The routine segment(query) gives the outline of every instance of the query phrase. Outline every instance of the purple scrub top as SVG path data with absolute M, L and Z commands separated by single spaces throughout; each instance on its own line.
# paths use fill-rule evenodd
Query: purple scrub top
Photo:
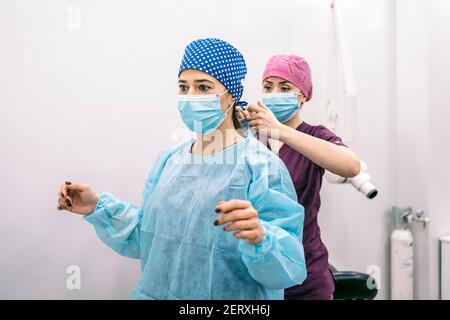
M 286 166 L 290 174 L 296 190 L 299 203 L 305 207 L 305 214 L 303 234 L 303 242 L 307 271 L 307 277 L 303 284 L 289 288 L 285 290 L 285 299 L 315 299 L 326 300 L 331 299 L 334 291 L 334 279 L 331 272 L 328 260 L 328 251 L 321 239 L 320 229 L 318 223 L 318 214 L 321 202 L 320 197 L 320 191 L 324 169 L 316 164 L 289 146 L 284 144 L 279 151 L 279 156 Z M 321 125 L 316 126 L 310 125 L 303 121 L 296 130 L 315 137 L 321 139 L 328 141 L 337 145 L 345 146 L 340 138 L 327 128 Z

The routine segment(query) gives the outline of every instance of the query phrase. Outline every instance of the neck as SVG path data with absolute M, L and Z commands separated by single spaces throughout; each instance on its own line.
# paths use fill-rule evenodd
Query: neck
M 227 118 L 224 123 L 211 133 L 206 135 L 198 133 L 196 135 L 196 140 L 192 147 L 192 152 L 196 154 L 205 155 L 213 154 L 220 151 L 229 146 L 238 142 L 244 138 L 234 129 L 233 123 L 231 118 Z
M 303 121 L 303 120 L 300 114 L 300 111 L 297 111 L 295 115 L 292 118 L 285 122 L 283 124 L 287 126 L 295 129 L 298 128 Z

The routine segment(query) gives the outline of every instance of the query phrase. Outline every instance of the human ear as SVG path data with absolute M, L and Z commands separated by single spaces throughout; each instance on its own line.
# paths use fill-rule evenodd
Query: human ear
M 305 103 L 306 101 L 306 97 L 304 95 L 300 94 L 298 97 L 298 100 L 299 104 Z

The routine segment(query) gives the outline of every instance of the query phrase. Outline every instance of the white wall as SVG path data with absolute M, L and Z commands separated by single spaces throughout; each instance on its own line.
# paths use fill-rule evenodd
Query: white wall
M 404 1 L 397 1 L 396 20 L 396 102 L 397 106 L 396 119 L 396 136 L 397 140 L 396 153 L 396 194 L 395 205 L 404 205 L 423 209 L 428 215 L 430 210 L 429 191 L 430 137 L 430 125 L 429 121 L 431 105 L 429 105 L 430 97 L 430 80 L 428 37 L 429 36 L 427 6 L 423 6 L 423 1 Z M 429 254 L 429 230 L 415 224 L 413 228 L 415 243 L 414 254 L 416 258 L 415 262 L 414 297 L 425 300 L 430 294 L 429 282 L 428 277 L 424 276 L 430 273 Z
M 328 29 L 327 0 L 310 0 L 258 1 L 198 1 L 107 1 L 5 0 L 0 3 L 0 184 L 2 222 L 0 226 L 0 298 L 127 298 L 139 275 L 139 262 L 120 257 L 100 243 L 91 227 L 77 216 L 55 211 L 58 187 L 64 180 L 89 182 L 97 191 L 108 190 L 125 200 L 137 203 L 146 172 L 160 150 L 177 142 L 179 130 L 184 129 L 176 109 L 177 71 L 184 46 L 194 38 L 214 36 L 227 40 L 243 52 L 249 69 L 245 98 L 252 101 L 259 96 L 260 76 L 266 59 L 275 53 L 296 53 L 308 58 L 313 71 L 314 99 L 305 106 L 304 117 L 310 123 L 323 123 L 325 118 Z M 396 201 L 396 139 L 397 135 L 395 57 L 395 2 L 388 0 L 341 0 L 359 93 L 358 136 L 353 148 L 368 165 L 380 192 L 376 199 L 368 201 L 349 186 L 332 186 L 324 182 L 320 220 L 324 239 L 329 248 L 332 263 L 341 269 L 365 271 L 374 264 L 381 268 L 381 287 L 379 298 L 388 298 L 388 261 L 389 209 Z M 73 264 L 80 265 L 82 274 L 82 290 L 67 290 L 66 285 L 66 267 Z M 429 94 L 436 107 L 431 112 L 433 125 L 443 121 L 442 113 L 447 112 L 441 102 L 447 96 L 439 90 L 431 90 Z M 72 30 L 66 26 L 70 15 L 66 11 L 71 4 L 81 9 L 81 29 Z M 444 214 L 444 194 L 439 192 L 433 199 L 437 210 Z M 446 54 L 437 54 L 429 72 L 438 72 Z M 437 142 L 431 146 L 433 153 L 449 158 Z M 432 192 L 445 184 L 436 171 Z M 430 130 L 432 134 L 449 132 L 437 125 Z M 446 19 L 436 19 L 435 28 L 443 28 Z M 439 46 L 438 39 L 431 38 L 432 46 Z M 434 81 L 443 86 L 443 79 L 436 77 Z
M 450 54 L 450 2 L 437 0 L 429 1 L 416 0 L 412 1 L 401 0 L 397 5 L 397 74 L 396 78 L 397 88 L 397 154 L 396 179 L 397 203 L 424 209 L 431 222 L 428 228 L 424 229 L 421 225 L 415 225 L 413 229 L 416 243 L 415 254 L 415 299 L 439 299 L 439 252 L 438 241 L 439 237 L 450 234 L 450 215 L 448 214 L 447 203 L 449 189 L 447 180 L 450 176 L 450 170 L 444 165 L 450 160 L 450 149 L 445 139 L 450 133 L 447 123 L 449 116 L 448 103 L 450 96 L 448 85 L 450 78 L 449 58 Z
M 450 127 L 448 123 L 450 113 L 449 109 L 450 93 L 448 86 L 450 82 L 450 2 L 442 0 L 435 0 L 430 8 L 430 48 L 429 52 L 430 70 L 431 77 L 430 82 L 430 126 L 431 130 L 429 138 L 430 142 L 430 168 L 436 168 L 429 173 L 430 189 L 430 214 L 432 219 L 430 244 L 431 280 L 431 299 L 438 298 L 439 287 L 437 274 L 439 269 L 438 262 L 438 238 L 450 234 L 450 212 L 448 204 L 450 170 L 446 164 L 450 163 L 450 145 L 447 140 L 450 135 Z

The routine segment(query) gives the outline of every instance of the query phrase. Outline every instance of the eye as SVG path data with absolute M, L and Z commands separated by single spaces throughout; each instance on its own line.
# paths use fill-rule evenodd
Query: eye
M 268 85 L 264 85 L 263 89 L 265 92 L 269 92 L 273 89 Z
M 199 91 L 203 92 L 207 92 L 210 88 L 211 90 L 211 87 L 204 85 L 200 85 L 199 87 Z
M 292 88 L 286 87 L 282 87 L 281 90 L 281 92 L 289 92 L 291 89 Z
M 179 85 L 179 92 L 182 93 L 187 91 L 190 89 L 185 85 L 181 85 L 183 84 Z

